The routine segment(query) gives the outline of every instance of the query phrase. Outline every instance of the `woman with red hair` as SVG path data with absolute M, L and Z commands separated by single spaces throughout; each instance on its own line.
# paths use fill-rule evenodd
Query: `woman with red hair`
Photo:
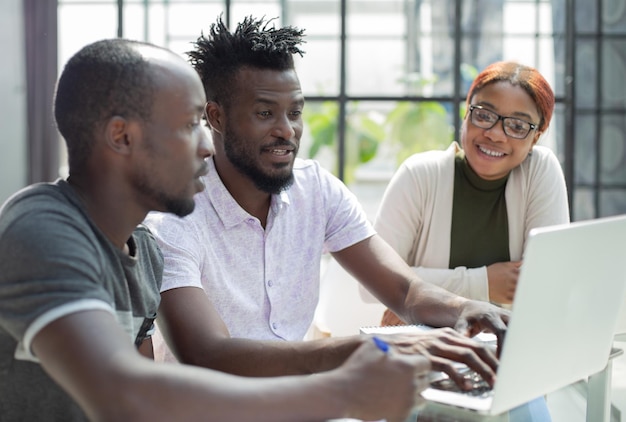
M 445 151 L 431 151 L 412 155 L 401 165 L 387 187 L 375 223 L 378 232 L 423 279 L 466 297 L 507 305 L 513 301 L 526 238 L 531 228 L 569 222 L 569 215 L 566 185 L 560 164 L 551 150 L 536 144 L 549 126 L 555 102 L 553 92 L 546 80 L 536 69 L 513 62 L 496 62 L 484 69 L 471 85 L 467 98 L 467 109 L 460 133 L 460 146 L 456 141 Z M 390 325 L 403 323 L 388 310 L 383 319 L 384 324 Z

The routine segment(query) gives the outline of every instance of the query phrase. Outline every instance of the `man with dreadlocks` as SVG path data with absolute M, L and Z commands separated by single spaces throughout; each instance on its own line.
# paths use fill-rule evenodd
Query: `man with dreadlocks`
M 355 197 L 342 182 L 313 161 L 296 158 L 303 129 L 302 112 L 305 102 L 294 66 L 294 54 L 301 54 L 303 31 L 289 26 L 277 29 L 269 21 L 247 17 L 231 34 L 220 18 L 211 27 L 209 36 L 200 36 L 188 57 L 201 77 L 208 102 L 205 110 L 216 153 L 208 162 L 210 170 L 204 179 L 207 190 L 196 196 L 196 211 L 182 219 L 154 212 L 146 221 L 156 236 L 164 256 L 165 266 L 158 322 L 162 334 L 178 361 L 245 375 L 261 376 L 320 372 L 339 366 L 367 337 L 359 336 L 302 341 L 311 323 L 318 303 L 321 254 L 326 250 L 382 302 L 409 321 L 443 328 L 410 336 L 394 336 L 386 339 L 401 353 L 427 355 L 434 369 L 446 371 L 463 388 L 462 376 L 454 370 L 454 361 L 462 361 L 479 372 L 488 383 L 494 383 L 497 358 L 491 350 L 468 337 L 488 329 L 502 339 L 509 313 L 490 304 L 466 299 L 421 281 L 406 264 L 374 231 Z M 156 336 L 155 349 L 158 358 L 165 345 Z

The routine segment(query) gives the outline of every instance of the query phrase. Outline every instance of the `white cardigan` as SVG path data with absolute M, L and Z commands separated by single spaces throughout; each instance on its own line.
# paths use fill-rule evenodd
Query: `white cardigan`
M 455 141 L 447 150 L 418 153 L 405 160 L 394 175 L 385 192 L 375 222 L 375 229 L 403 258 L 423 280 L 430 282 L 467 298 L 488 301 L 489 297 L 486 267 L 472 268 L 461 267 L 449 269 L 451 227 L 455 163 L 455 156 L 460 147 Z M 505 190 L 509 233 L 509 252 L 512 262 L 522 258 L 526 238 L 532 228 L 570 222 L 566 187 L 562 169 L 556 157 L 548 147 L 534 146 L 530 155 L 516 168 L 511 171 Z

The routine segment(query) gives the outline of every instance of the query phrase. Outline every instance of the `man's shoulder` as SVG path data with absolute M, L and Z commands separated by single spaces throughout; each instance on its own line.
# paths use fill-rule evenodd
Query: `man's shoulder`
M 297 158 L 294 162 L 293 171 L 295 179 L 314 179 L 318 180 L 323 179 L 332 179 L 338 181 L 341 180 L 338 178 L 328 170 L 321 165 L 321 163 L 313 159 L 303 159 Z
M 12 205 L 18 203 L 22 203 L 26 201 L 41 201 L 45 202 L 50 201 L 57 201 L 66 197 L 66 192 L 64 192 L 64 187 L 65 182 L 57 181 L 58 182 L 50 183 L 46 182 L 33 184 L 25 187 L 17 191 L 8 198 L 5 202 L 5 206 Z
M 41 219 L 36 217 L 52 214 L 58 217 L 62 215 L 70 215 L 75 216 L 80 213 L 77 199 L 73 197 L 73 193 L 66 183 L 61 181 L 53 183 L 40 183 L 28 186 L 15 193 L 5 202 L 0 210 L 0 221 L 4 221 L 18 219 L 29 219 L 29 224 L 46 223 L 48 219 Z
M 318 161 L 313 159 L 295 158 L 293 167 L 294 171 L 303 172 L 319 172 L 322 167 Z
M 294 182 L 287 191 L 292 193 L 299 192 L 310 198 L 315 197 L 315 192 L 327 194 L 331 192 L 342 192 L 347 189 L 342 181 L 328 170 L 321 165 L 318 161 L 311 159 L 295 159 L 293 170 Z

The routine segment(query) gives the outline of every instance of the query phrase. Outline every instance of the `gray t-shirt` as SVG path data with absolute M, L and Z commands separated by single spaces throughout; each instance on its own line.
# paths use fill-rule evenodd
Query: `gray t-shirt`
M 129 335 L 129 341 L 139 344 L 152 331 L 160 299 L 159 292 L 163 267 L 163 259 L 150 232 L 143 225 L 137 228 L 128 242 L 131 252 L 130 256 L 115 247 L 94 224 L 88 216 L 82 202 L 67 182 L 60 180 L 54 183 L 37 184 L 22 190 L 8 200 L 0 211 L 0 421 L 86 421 L 85 415 L 67 394 L 48 377 L 31 351 L 31 341 L 39 330 L 54 320 L 75 312 L 98 309 L 111 312 Z

